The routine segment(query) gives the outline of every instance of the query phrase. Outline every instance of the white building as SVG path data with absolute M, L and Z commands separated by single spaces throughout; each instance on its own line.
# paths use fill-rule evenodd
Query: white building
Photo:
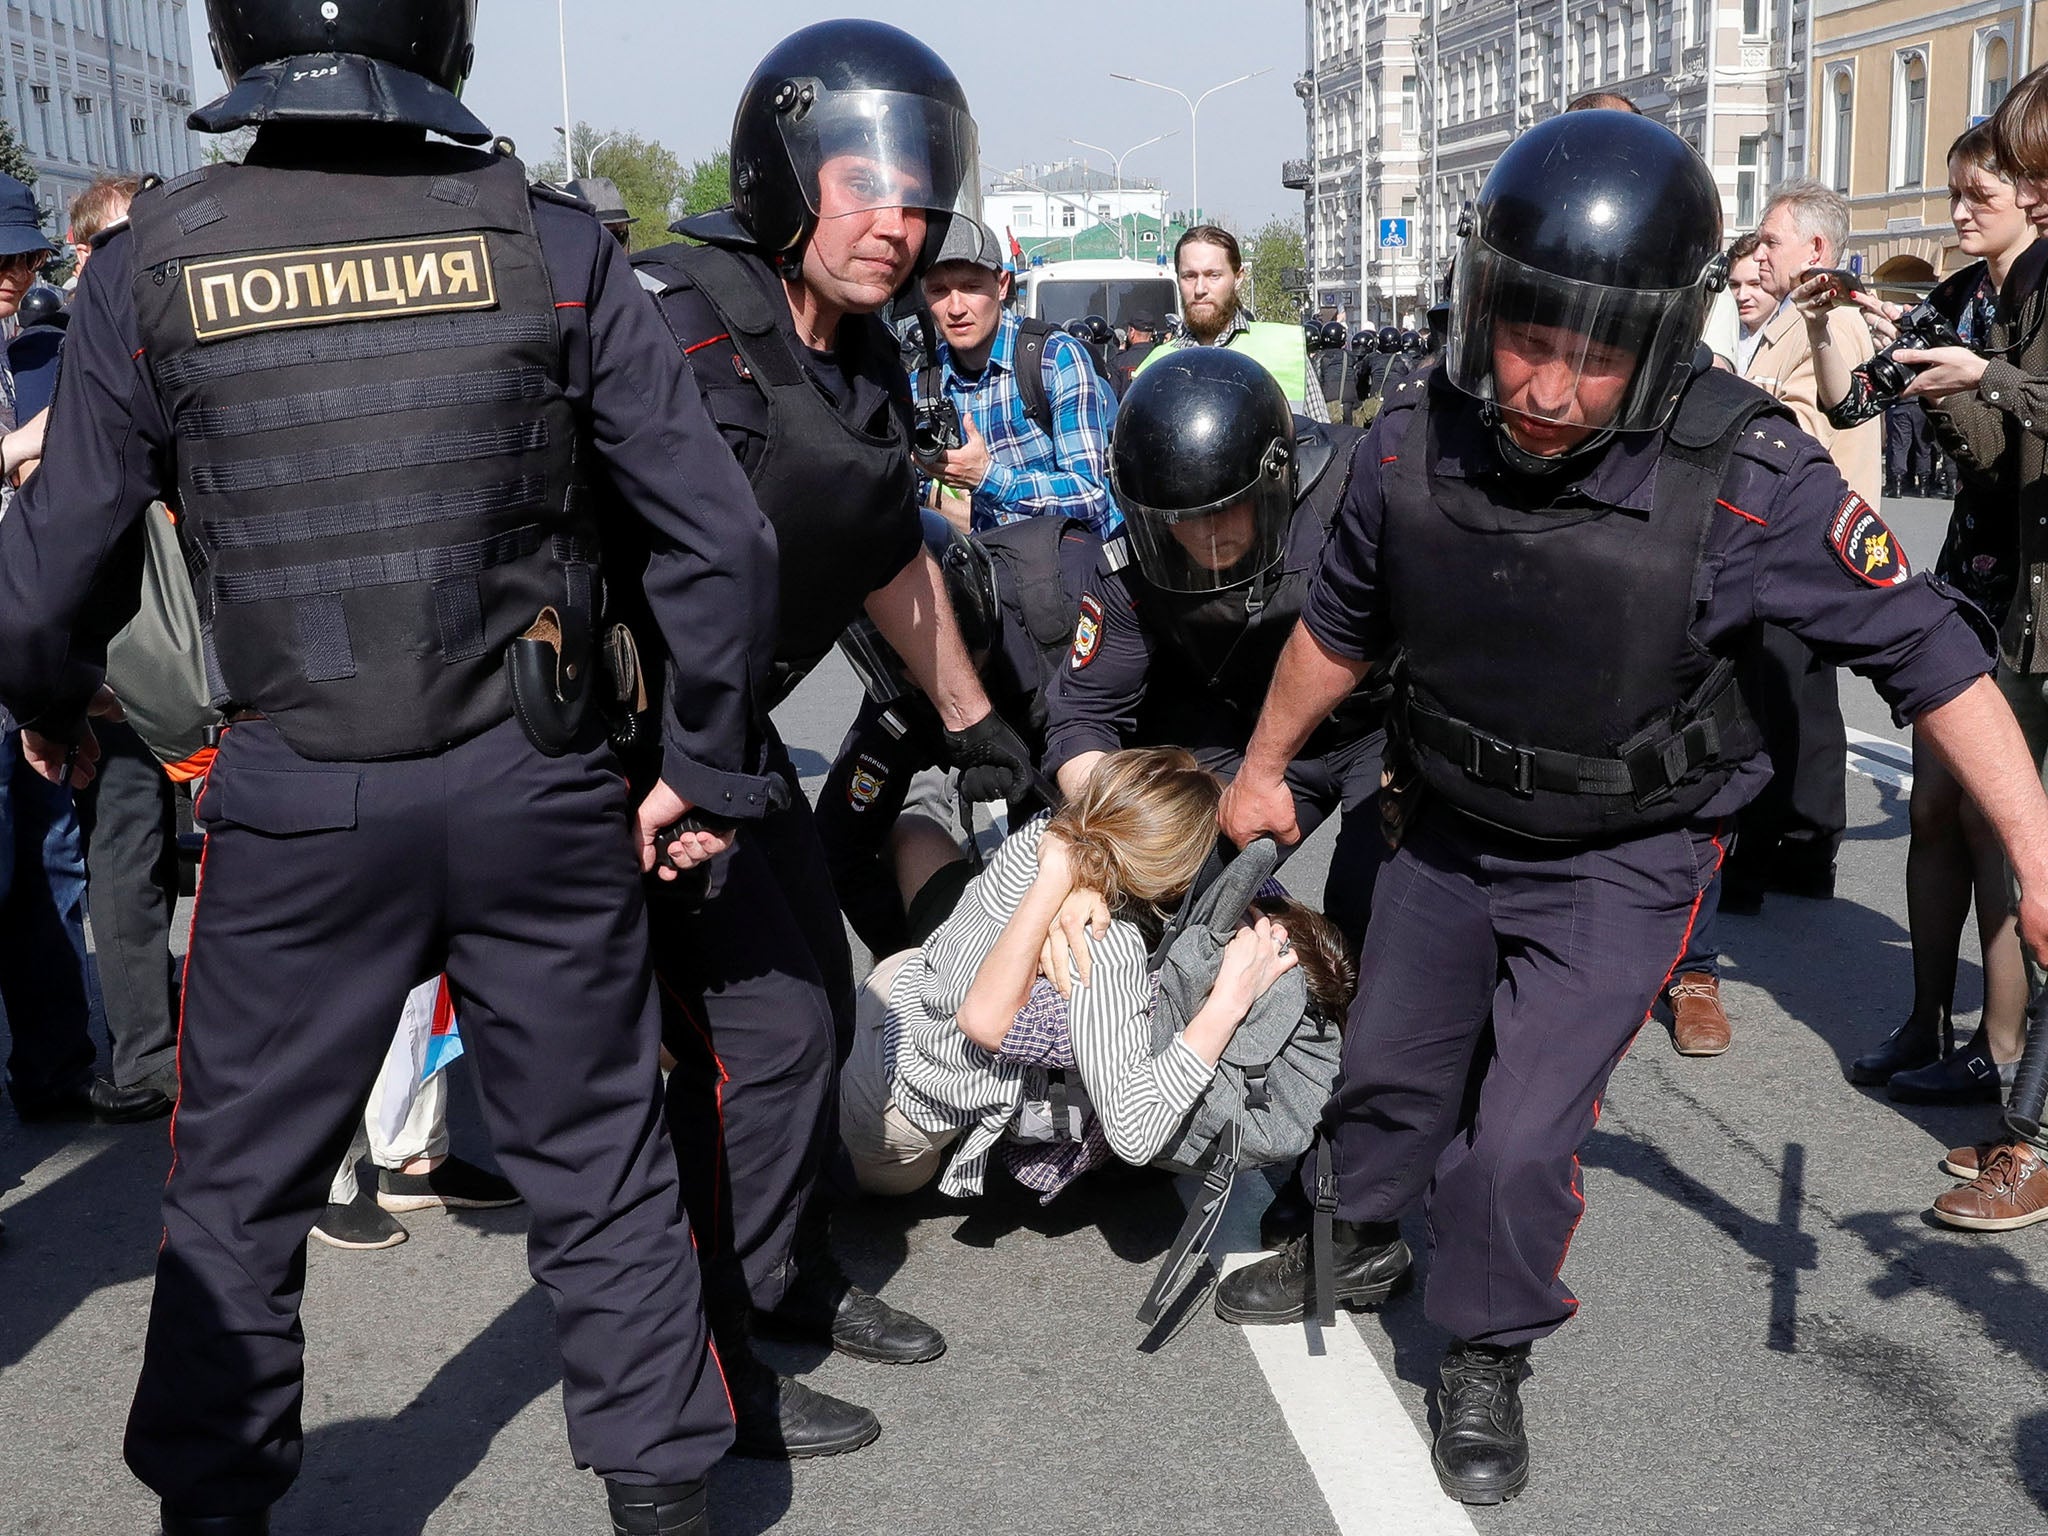
M 1125 220 L 1139 217 L 1163 224 L 1167 193 L 1154 182 L 1127 176 L 1119 181 L 1109 169 L 1098 168 L 1079 156 L 1051 165 L 1023 167 L 1006 173 L 984 186 L 984 219 L 1000 236 L 1006 229 L 1025 244 L 1051 237 L 1076 237 L 1093 228 L 1115 229 Z
M 1728 231 L 1753 228 L 1769 186 L 1799 172 L 1807 157 L 1806 100 L 1810 0 L 1307 0 L 1310 69 L 1298 86 L 1310 112 L 1310 158 L 1289 163 L 1282 181 L 1307 193 L 1311 288 L 1318 304 L 1346 307 L 1356 294 L 1351 323 L 1408 324 L 1453 253 L 1460 216 L 1512 138 L 1587 91 L 1614 91 L 1687 139 L 1708 161 L 1720 186 Z M 1381 250 L 1379 220 L 1407 215 L 1405 249 Z M 1363 134 L 1350 129 L 1354 111 L 1364 118 Z
M 4 12 L 6 67 L 0 74 L 0 109 L 40 173 L 35 191 L 52 237 L 62 238 L 71 201 L 100 173 L 157 173 L 169 177 L 193 169 L 202 159 L 197 137 L 184 124 L 193 104 L 192 29 L 186 0 L 9 0 Z

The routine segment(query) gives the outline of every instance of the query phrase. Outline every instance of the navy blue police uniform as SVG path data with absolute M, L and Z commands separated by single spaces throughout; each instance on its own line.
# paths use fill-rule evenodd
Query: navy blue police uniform
M 1297 430 L 1329 434 L 1330 460 L 1302 494 L 1289 527 L 1283 563 L 1274 577 L 1209 594 L 1182 594 L 1155 587 L 1127 553 L 1127 536 L 1110 539 L 1084 594 L 1072 644 L 1051 697 L 1044 764 L 1051 775 L 1079 755 L 1167 743 L 1187 747 L 1202 765 L 1228 778 L 1239 770 L 1283 647 L 1300 616 L 1344 488 L 1358 432 L 1339 426 L 1310 428 L 1297 419 Z M 1382 841 L 1374 799 L 1381 785 L 1384 690 L 1376 681 L 1361 688 L 1316 730 L 1289 768 L 1287 777 L 1304 837 L 1340 808 L 1345 812 L 1338 834 L 1342 857 L 1333 857 L 1324 909 L 1355 947 L 1365 927 Z
M 1957 696 L 1992 665 L 1983 619 L 1937 580 L 1915 576 L 1882 517 L 1850 491 L 1822 449 L 1750 386 L 1713 371 L 1697 378 L 1665 431 L 1621 435 L 1571 467 L 1541 478 L 1510 472 L 1479 404 L 1430 376 L 1399 385 L 1366 440 L 1302 621 L 1328 653 L 1377 665 L 1401 657 L 1393 730 L 1423 783 L 1399 851 L 1380 875 L 1339 1082 L 1324 1119 L 1340 1218 L 1390 1223 L 1426 1196 L 1434 1249 L 1426 1305 L 1430 1319 L 1458 1339 L 1511 1348 L 1553 1332 L 1578 1308 L 1561 1269 L 1584 1208 L 1576 1153 L 1597 1119 L 1602 1091 L 1680 955 L 1734 815 L 1769 778 L 1733 669 L 1763 623 L 1783 624 L 1819 653 L 1870 678 L 1903 723 Z
M 857 936 L 875 957 L 891 955 L 923 940 L 912 928 L 888 858 L 888 843 L 916 773 L 948 763 L 941 724 L 929 701 L 913 691 L 890 702 L 867 696 L 827 776 L 817 804 L 818 824 L 839 902 Z M 1069 518 L 1025 518 L 973 536 L 988 554 L 995 603 L 992 634 L 977 669 L 993 709 L 1015 728 L 1036 760 L 1044 755 L 1049 700 L 1067 658 L 1077 615 L 1100 556 L 1101 542 L 1085 524 Z
M 743 814 L 766 804 L 749 682 L 774 604 L 772 535 L 620 249 L 584 208 L 529 189 L 520 163 L 390 126 L 262 130 L 245 165 L 217 165 L 144 192 L 82 280 L 42 469 L 0 527 L 0 698 L 46 735 L 77 730 L 111 636 L 138 602 L 145 509 L 160 498 L 180 508 L 217 702 L 233 716 L 196 812 L 209 837 L 185 983 L 179 1104 L 151 1320 L 126 1446 L 130 1466 L 174 1508 L 205 1517 L 260 1511 L 290 1486 L 301 1458 L 303 1248 L 413 986 L 447 974 L 499 1162 L 530 1206 L 530 1267 L 556 1304 L 574 1458 L 620 1484 L 672 1486 L 701 1478 L 731 1442 L 731 1408 L 705 1334 L 697 1267 L 660 1106 L 659 1025 L 628 791 L 596 715 L 578 716 L 569 665 L 595 618 L 609 518 L 648 529 L 647 598 L 673 666 L 657 771 L 681 796 Z M 518 691 L 509 662 L 544 611 L 553 617 L 549 698 Z
M 813 815 L 786 751 L 770 727 L 771 772 L 782 784 L 778 810 L 750 829 L 713 875 L 713 894 L 697 908 L 673 893 L 657 893 L 650 906 L 673 1057 L 668 1100 L 686 1191 L 714 1288 L 723 1266 L 736 1258 L 754 1306 L 772 1310 L 792 1282 L 798 1227 L 833 1146 L 835 1069 L 851 1047 L 854 985 L 851 955 Z M 757 685 L 773 708 L 827 655 L 870 597 L 923 554 L 909 448 L 910 394 L 894 337 L 873 315 L 842 319 L 832 353 L 810 349 L 798 339 L 782 285 L 768 261 L 748 251 L 672 245 L 637 254 L 633 263 L 686 358 L 706 406 L 774 527 L 779 550 L 779 632 Z

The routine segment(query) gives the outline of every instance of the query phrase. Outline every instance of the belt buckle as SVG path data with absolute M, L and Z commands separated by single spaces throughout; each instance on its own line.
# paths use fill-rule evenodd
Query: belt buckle
M 1533 752 L 1473 729 L 1469 734 L 1464 766 L 1466 773 L 1476 781 L 1491 786 L 1508 788 L 1519 797 L 1532 798 L 1536 787 Z

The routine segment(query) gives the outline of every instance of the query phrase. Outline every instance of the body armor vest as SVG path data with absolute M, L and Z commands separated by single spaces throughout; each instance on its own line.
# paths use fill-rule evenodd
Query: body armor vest
M 975 535 L 997 566 L 996 590 L 1005 628 L 1017 637 L 1010 645 L 1000 642 L 983 677 L 993 696 L 999 690 L 1011 704 L 1003 709 L 1006 719 L 1034 744 L 1043 744 L 1047 725 L 1047 700 L 1067 663 L 1078 615 L 1078 597 L 1094 568 L 1100 547 L 1084 523 L 1057 515 L 1024 518 Z
M 1501 474 L 1490 484 L 1438 473 L 1441 428 L 1456 412 L 1478 408 L 1435 377 L 1424 408 L 1398 407 L 1387 439 L 1399 457 L 1387 480 L 1380 578 L 1401 652 L 1396 727 L 1432 790 L 1468 816 L 1525 836 L 1561 840 L 1613 840 L 1680 823 L 1704 806 L 1762 744 L 1735 680 L 1735 663 L 1708 653 L 1692 636 L 1693 621 L 1707 595 L 1702 560 L 1737 438 L 1754 417 L 1774 408 L 1767 395 L 1730 375 L 1712 370 L 1695 378 L 1665 434 L 1650 513 L 1592 505 L 1557 510 L 1540 504 L 1541 487 L 1527 478 Z
M 740 255 L 718 247 L 676 245 L 640 259 L 639 266 L 674 287 L 694 286 L 715 311 L 767 408 L 769 426 L 765 446 L 749 476 L 757 501 L 776 531 L 780 560 L 780 623 L 769 707 L 781 701 L 811 671 L 864 609 L 865 599 L 899 573 L 889 566 L 890 547 L 874 530 L 901 516 L 916 494 L 907 423 L 901 411 L 889 409 L 885 431 L 873 432 L 849 423 L 805 370 L 785 333 L 792 326 L 784 298 L 763 288 Z M 878 319 L 851 316 L 846 323 L 870 327 L 864 346 L 893 354 L 896 345 Z
M 513 713 L 504 663 L 509 644 L 553 606 L 566 632 L 588 621 L 598 552 L 578 509 L 578 424 L 565 397 L 555 303 L 518 160 L 444 146 L 427 146 L 378 175 L 221 164 L 146 190 L 135 200 L 136 310 L 148 366 L 176 438 L 178 499 L 200 598 L 215 702 L 262 712 L 304 757 L 359 761 L 433 752 L 495 726 Z

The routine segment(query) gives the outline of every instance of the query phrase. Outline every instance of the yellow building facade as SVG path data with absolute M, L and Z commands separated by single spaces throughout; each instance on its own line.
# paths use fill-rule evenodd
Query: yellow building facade
M 1924 287 L 1968 262 L 1957 251 L 1946 190 L 1946 150 L 1957 136 L 1990 113 L 2048 43 L 2037 38 L 2039 0 L 2018 4 L 1989 0 L 1931 6 L 1927 0 L 1813 0 L 1809 174 L 1848 196 L 1853 216 L 1850 257 L 1866 274 L 1910 288 Z

